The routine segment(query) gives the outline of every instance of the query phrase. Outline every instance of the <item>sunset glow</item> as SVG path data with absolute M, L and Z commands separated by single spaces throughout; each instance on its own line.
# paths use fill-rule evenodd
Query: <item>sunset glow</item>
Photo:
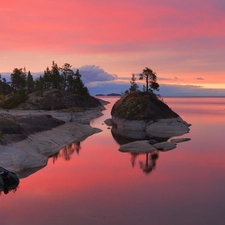
M 161 84 L 193 84 L 205 87 L 225 89 L 225 66 L 224 62 L 225 54 L 225 4 L 223 0 L 206 1 L 202 0 L 197 1 L 192 0 L 186 1 L 170 0 L 172 1 L 160 0 L 156 2 L 143 0 L 123 1 L 116 0 L 111 2 L 100 0 L 93 1 L 89 0 L 40 1 L 32 0 L 14 0 L 1 2 L 0 15 L 0 47 L 1 51 L 0 60 L 0 73 L 11 73 L 14 68 L 25 67 L 32 72 L 42 72 L 54 61 L 61 65 L 67 62 L 77 68 L 86 65 L 98 65 L 110 74 L 116 74 L 119 81 L 121 77 L 131 77 L 132 73 L 139 73 L 147 66 L 157 72 Z

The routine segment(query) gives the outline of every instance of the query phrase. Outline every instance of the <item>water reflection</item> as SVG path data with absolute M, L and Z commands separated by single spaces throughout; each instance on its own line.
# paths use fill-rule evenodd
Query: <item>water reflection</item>
M 0 167 L 0 195 L 1 195 L 3 191 L 4 194 L 8 194 L 10 191 L 15 192 L 16 192 L 17 188 L 19 184 L 19 179 L 16 174 L 7 170 L 2 167 Z
M 145 132 L 143 131 L 132 131 L 124 133 L 122 130 L 118 130 L 115 126 L 112 126 L 111 133 L 115 141 L 120 145 L 126 144 L 134 141 L 141 140 L 156 140 L 156 142 L 162 142 L 166 141 L 172 137 L 164 137 L 150 136 L 152 137 L 147 136 Z
M 140 168 L 142 169 L 144 173 L 148 174 L 154 170 L 156 166 L 156 161 L 159 157 L 158 151 L 157 150 L 150 153 L 146 153 L 146 158 L 145 162 L 140 161 L 139 164 L 140 164 Z
M 52 156 L 51 157 L 53 161 L 54 164 L 57 160 L 57 159 L 62 158 L 67 161 L 69 161 L 70 160 L 73 153 L 76 152 L 78 156 L 81 149 L 81 146 L 80 142 L 75 142 L 77 143 L 72 143 L 68 145 L 67 145 L 58 152 Z
M 156 149 L 155 151 L 145 153 L 145 160 L 143 163 L 143 161 L 139 161 L 139 166 L 142 171 L 147 174 L 151 173 L 156 167 L 156 162 L 159 157 L 159 153 Z M 132 152 L 131 155 L 131 162 L 133 169 L 136 165 L 136 161 L 138 156 L 140 155 L 144 155 L 144 154 L 143 154 Z
M 190 138 L 182 138 L 170 139 L 174 136 L 169 136 L 165 137 L 153 136 L 150 137 L 145 134 L 145 132 L 133 132 L 135 131 L 127 132 L 123 132 L 123 130 L 118 130 L 116 127 L 112 126 L 111 133 L 115 141 L 121 146 L 126 146 L 125 151 L 123 149 L 122 151 L 131 155 L 131 162 L 133 169 L 136 165 L 136 163 L 138 156 L 142 156 L 145 155 L 145 160 L 143 161 L 139 161 L 139 166 L 140 168 L 144 173 L 149 174 L 156 168 L 156 162 L 159 157 L 159 151 L 165 152 L 166 151 L 171 150 L 175 148 L 177 143 L 190 140 Z M 138 143 L 138 146 L 136 141 L 140 141 L 140 146 Z M 132 145 L 129 145 L 129 143 L 133 143 L 131 142 L 136 142 Z M 145 140 L 147 140 L 147 142 L 141 142 Z M 171 148 L 171 144 L 173 145 Z M 121 152 L 121 148 L 119 149 Z

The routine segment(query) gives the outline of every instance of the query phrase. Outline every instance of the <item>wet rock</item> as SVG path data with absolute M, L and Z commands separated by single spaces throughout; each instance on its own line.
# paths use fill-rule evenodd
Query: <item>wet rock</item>
M 189 125 L 179 117 L 175 118 L 163 119 L 160 119 L 156 121 L 150 121 L 146 126 L 145 130 L 148 135 L 151 136 L 153 135 L 161 137 L 167 137 L 178 136 L 189 132 Z
M 174 139 L 169 140 L 174 143 L 176 143 L 185 142 L 191 140 L 190 138 L 178 138 Z
M 112 119 L 110 117 L 109 119 L 107 119 L 103 122 L 108 126 L 112 126 L 113 124 Z
M 171 142 L 159 142 L 161 143 L 157 143 L 152 146 L 158 150 L 165 151 L 171 150 L 176 148 L 176 144 Z
M 145 153 L 155 151 L 156 149 L 155 147 L 149 144 L 148 140 L 144 140 L 140 141 L 137 141 L 128 143 L 121 146 L 120 145 L 119 151 L 124 152 L 128 152 Z
M 162 101 L 153 93 L 149 93 L 137 91 L 135 92 L 131 92 L 121 97 L 114 105 L 111 111 L 112 119 L 113 123 L 113 127 L 119 131 L 117 132 L 123 131 L 121 132 L 127 133 L 131 131 L 144 132 L 149 137 L 161 137 L 168 138 L 179 135 L 189 132 L 189 126 L 191 125 L 184 121 L 178 114 L 173 111 Z

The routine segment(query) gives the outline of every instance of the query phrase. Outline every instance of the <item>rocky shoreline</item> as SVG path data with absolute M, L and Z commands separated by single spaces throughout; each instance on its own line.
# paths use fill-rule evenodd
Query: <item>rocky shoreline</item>
M 0 110 L 1 119 L 0 122 L 1 129 L 0 146 L 0 166 L 16 173 L 21 177 L 28 176 L 30 171 L 46 166 L 49 157 L 57 152 L 68 144 L 82 141 L 92 134 L 102 131 L 100 129 L 94 128 L 89 125 L 90 120 L 98 117 L 102 115 L 102 107 L 85 110 L 81 112 L 66 112 L 62 110 L 55 111 L 33 110 Z

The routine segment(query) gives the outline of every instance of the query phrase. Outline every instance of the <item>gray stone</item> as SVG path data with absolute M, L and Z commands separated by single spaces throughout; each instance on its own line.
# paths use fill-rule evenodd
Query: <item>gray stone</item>
M 111 118 L 107 119 L 103 122 L 108 126 L 113 126 L 113 123 Z
M 150 121 L 146 126 L 145 130 L 146 132 L 149 136 L 166 137 L 178 136 L 189 132 L 189 125 L 179 117 L 178 118 L 162 119 L 160 119 L 156 121 Z
M 146 153 L 151 152 L 156 150 L 157 149 L 153 146 L 149 144 L 148 140 L 143 140 L 141 141 L 137 141 L 128 143 L 120 146 L 119 151 L 124 152 L 129 152 L 142 153 Z
M 171 150 L 176 148 L 176 144 L 171 142 L 162 142 L 155 144 L 152 146 L 158 150 L 166 151 Z
M 50 111 L 53 116 L 55 114 L 58 119 L 64 118 L 67 122 L 62 125 L 53 128 L 46 131 L 39 132 L 37 133 L 29 134 L 26 139 L 21 141 L 13 142 L 14 139 L 11 140 L 10 144 L 4 145 L 0 145 L 0 165 L 5 168 L 18 174 L 21 174 L 21 171 L 27 171 L 29 170 L 34 171 L 38 168 L 44 167 L 47 163 L 48 157 L 56 153 L 68 144 L 75 142 L 79 142 L 84 140 L 89 136 L 93 134 L 102 131 L 97 128 L 93 128 L 84 121 L 89 120 L 96 114 L 95 112 L 84 114 L 85 118 L 80 117 L 79 123 L 77 122 L 69 122 L 70 114 L 66 113 L 59 113 Z M 27 115 L 26 112 L 21 111 L 15 112 L 14 110 L 10 110 L 10 115 L 16 115 L 13 113 L 20 113 L 20 115 Z M 39 115 L 44 112 L 36 112 L 35 115 Z M 31 114 L 31 111 L 28 112 Z
M 190 138 L 178 138 L 174 139 L 169 140 L 174 143 L 176 143 L 185 142 L 191 140 Z

